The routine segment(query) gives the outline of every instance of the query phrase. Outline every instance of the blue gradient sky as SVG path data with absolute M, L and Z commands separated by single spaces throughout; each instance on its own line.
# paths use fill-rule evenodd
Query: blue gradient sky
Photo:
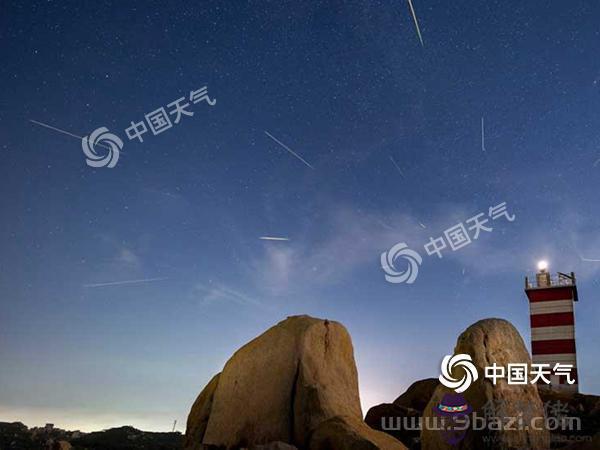
M 552 271 L 576 271 L 579 283 L 576 325 L 581 390 L 596 394 L 600 391 L 598 279 L 600 260 L 600 165 L 594 166 L 600 155 L 600 6 L 597 2 L 489 1 L 485 2 L 413 0 L 425 44 L 421 47 L 405 0 L 336 2 L 103 2 L 3 2 L 0 8 L 1 151 L 0 292 L 0 421 L 20 420 L 30 426 L 51 422 L 65 428 L 89 430 L 127 424 L 150 430 L 168 430 L 176 418 L 181 431 L 194 397 L 237 348 L 289 314 L 309 314 L 342 322 L 353 336 L 364 408 L 396 398 L 414 380 L 438 375 L 441 358 L 452 351 L 457 335 L 472 322 L 489 316 L 509 319 L 529 342 L 528 308 L 522 280 L 540 258 L 549 259 Z M 426 256 L 414 285 L 387 284 L 379 263 L 380 253 L 400 241 L 418 250 L 432 236 L 505 200 L 516 221 L 497 220 L 474 244 L 440 258 Z M 128 123 L 206 84 L 217 105 L 199 104 L 172 129 L 139 143 L 125 139 Z M 30 123 L 33 119 L 82 136 L 103 125 L 126 140 L 120 160 L 114 169 L 87 167 L 78 140 Z M 302 155 L 315 169 L 307 167 L 266 136 L 265 130 Z M 164 277 L 154 282 L 98 287 L 89 284 Z M 481 150 L 480 117 L 485 117 L 486 151 Z M 290 237 L 290 241 L 268 242 L 258 239 L 266 235 Z M 390 162 L 392 156 L 404 173 L 403 177 Z

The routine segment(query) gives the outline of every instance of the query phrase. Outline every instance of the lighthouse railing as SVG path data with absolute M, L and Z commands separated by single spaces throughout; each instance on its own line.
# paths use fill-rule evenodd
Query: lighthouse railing
M 539 285 L 535 275 L 531 277 L 525 277 L 525 285 L 526 289 L 532 289 L 550 287 L 567 286 L 571 286 L 575 285 L 575 281 L 574 276 L 572 277 L 568 276 L 564 274 L 556 274 L 558 275 L 553 275 L 545 279 L 543 285 Z M 548 285 L 547 280 L 550 280 Z

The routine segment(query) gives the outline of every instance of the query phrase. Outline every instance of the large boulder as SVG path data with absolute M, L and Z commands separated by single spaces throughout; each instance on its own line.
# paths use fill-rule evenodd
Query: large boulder
M 184 438 L 184 448 L 191 450 L 202 450 L 202 440 L 206 430 L 214 396 L 218 382 L 220 374 L 216 374 L 198 396 L 193 405 L 187 420 L 186 431 Z
M 533 417 L 544 417 L 544 409 L 536 386 L 529 383 L 521 385 L 508 385 L 505 378 L 497 380 L 497 384 L 493 385 L 490 379 L 484 377 L 484 367 L 495 364 L 506 368 L 509 363 L 531 363 L 531 359 L 519 333 L 509 322 L 499 319 L 485 319 L 472 325 L 459 336 L 454 354 L 470 354 L 480 377 L 462 394 L 467 403 L 479 417 L 485 416 L 484 410 L 487 405 L 501 405 L 503 417 L 523 417 L 524 422 Z M 466 435 L 459 442 L 449 443 L 448 435 L 441 431 L 424 426 L 421 435 L 422 450 L 493 449 L 504 450 L 522 448 L 532 450 L 546 450 L 550 448 L 549 434 L 547 430 L 536 430 L 529 428 L 512 426 L 518 430 L 492 430 L 488 429 L 477 431 L 470 427 L 466 431 Z M 424 412 L 424 423 L 435 423 L 434 412 L 445 394 L 456 395 L 454 391 L 440 384 L 436 389 Z M 453 378 L 460 379 L 466 374 L 462 366 L 455 366 L 452 372 Z
M 381 434 L 363 425 L 358 389 L 358 379 L 350 336 L 342 324 L 304 316 L 292 316 L 281 322 L 244 346 L 233 355 L 217 378 L 213 379 L 195 402 L 188 419 L 184 449 L 192 450 L 214 447 L 233 449 L 280 441 L 302 448 L 309 448 L 309 441 L 321 445 L 324 427 L 319 425 L 339 415 L 351 441 L 360 442 Z M 395 450 L 405 448 L 398 441 L 375 448 Z

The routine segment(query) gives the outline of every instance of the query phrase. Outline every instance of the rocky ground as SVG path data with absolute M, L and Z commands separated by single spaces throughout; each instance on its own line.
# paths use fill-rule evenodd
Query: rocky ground
M 582 426 L 580 432 L 555 432 L 550 434 L 550 449 L 579 450 L 600 450 L 600 396 L 580 394 L 567 395 L 545 390 L 540 392 L 540 397 L 544 405 L 552 407 L 558 401 L 568 409 L 562 411 L 565 416 L 580 418 Z M 386 403 L 372 407 L 367 413 L 364 421 L 373 428 L 382 431 L 382 421 L 392 417 L 422 417 L 425 408 L 439 383 L 437 379 L 432 378 L 415 382 L 408 388 L 406 392 L 391 403 Z M 411 450 L 421 450 L 420 431 L 383 431 L 403 442 Z
M 411 417 L 417 420 L 431 418 L 439 403 L 454 392 L 440 384 L 436 378 L 418 381 L 392 403 L 375 406 L 369 410 L 364 421 L 361 417 L 356 369 L 350 337 L 342 324 L 303 316 L 295 316 L 283 321 L 237 351 L 199 395 L 189 414 L 184 444 L 185 450 L 208 450 L 242 448 L 258 450 L 294 449 L 311 450 L 392 450 L 411 449 L 434 450 L 543 450 L 556 449 L 583 450 L 600 449 L 600 397 L 587 395 L 563 395 L 547 391 L 540 393 L 534 384 L 508 385 L 504 379 L 494 385 L 484 377 L 477 379 L 463 395 L 474 412 L 486 410 L 491 405 L 502 405 L 502 417 L 549 417 L 549 406 L 559 400 L 563 406 L 552 412 L 581 419 L 581 430 L 560 433 L 532 427 L 521 427 L 515 430 L 468 430 L 460 436 L 460 441 L 449 443 L 445 435 L 436 429 L 390 431 L 382 426 L 382 419 Z M 532 362 L 520 334 L 509 322 L 499 319 L 486 319 L 473 324 L 458 337 L 454 354 L 465 353 L 471 355 L 478 373 L 484 373 L 484 367 L 495 364 L 505 367 L 511 362 Z
M 577 431 L 552 432 L 525 427 L 514 430 L 491 430 L 477 431 L 470 428 L 460 435 L 460 441 L 451 443 L 439 430 L 391 430 L 386 420 L 407 418 L 417 420 L 431 418 L 439 403 L 454 393 L 434 378 L 417 381 L 394 401 L 371 408 L 363 421 L 358 389 L 358 378 L 351 339 L 346 329 L 340 323 L 304 316 L 294 316 L 284 320 L 238 350 L 198 395 L 189 412 L 185 437 L 178 433 L 147 433 L 127 426 L 93 433 L 68 432 L 50 427 L 29 429 L 21 423 L 0 423 L 0 449 L 103 449 L 151 449 L 217 450 L 228 449 L 261 450 L 490 450 L 600 450 L 600 397 L 580 394 L 565 394 L 539 389 L 533 384 L 509 385 L 502 379 L 494 386 L 489 379 L 480 376 L 462 395 L 474 413 L 489 412 L 489 405 L 502 407 L 502 415 L 530 417 L 575 417 L 581 422 L 581 429 Z M 497 319 L 486 319 L 473 324 L 458 337 L 454 353 L 469 353 L 479 373 L 494 363 L 504 367 L 510 362 L 531 362 L 521 336 L 508 321 Z

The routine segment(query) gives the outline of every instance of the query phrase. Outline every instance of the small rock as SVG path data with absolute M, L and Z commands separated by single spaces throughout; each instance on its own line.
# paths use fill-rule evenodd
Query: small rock
M 360 419 L 353 417 L 347 417 L 337 416 L 322 422 L 317 428 L 311 438 L 307 450 L 406 450 L 406 448 L 401 442 L 390 436 L 372 429 Z
M 265 444 L 255 445 L 249 448 L 249 450 L 299 450 L 294 446 L 283 442 L 278 441 Z

